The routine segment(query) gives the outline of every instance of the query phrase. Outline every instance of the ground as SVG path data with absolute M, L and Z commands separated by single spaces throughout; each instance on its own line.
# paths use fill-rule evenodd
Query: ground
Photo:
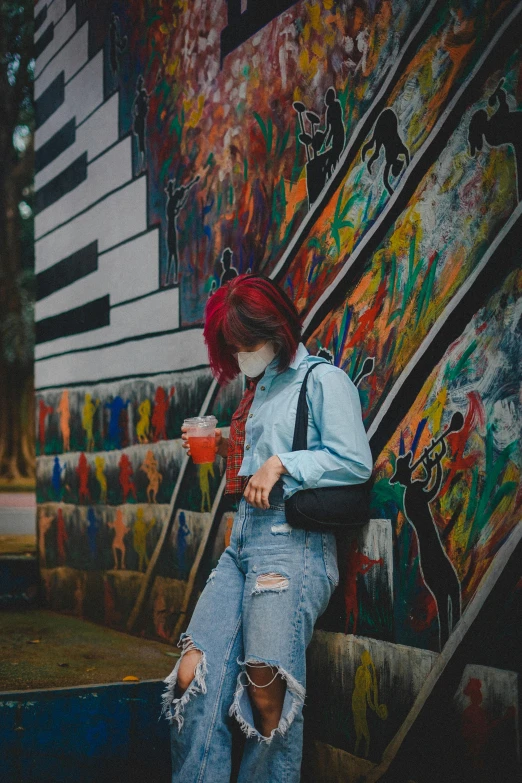
M 64 687 L 115 682 L 121 682 L 125 676 L 135 676 L 141 680 L 165 678 L 175 665 L 180 651 L 168 645 L 127 635 L 77 618 L 40 609 L 41 610 L 6 611 L 0 612 L 0 691 Z

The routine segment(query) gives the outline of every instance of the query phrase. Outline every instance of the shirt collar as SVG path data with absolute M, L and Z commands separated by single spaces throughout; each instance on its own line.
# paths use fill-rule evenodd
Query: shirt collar
M 303 343 L 299 343 L 295 356 L 292 362 L 290 363 L 289 368 L 293 370 L 297 370 L 300 365 L 305 358 L 310 354 L 306 348 Z
M 309 354 L 309 353 L 303 343 L 299 343 L 294 359 L 289 365 L 289 369 L 296 370 L 302 362 Z M 276 355 L 266 369 L 262 376 L 265 380 L 277 374 L 278 370 L 278 356 Z M 259 377 L 257 377 L 256 384 L 259 379 Z

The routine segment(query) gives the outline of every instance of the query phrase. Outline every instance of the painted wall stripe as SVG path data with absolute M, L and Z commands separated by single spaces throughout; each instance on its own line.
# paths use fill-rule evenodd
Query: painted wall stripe
M 88 25 L 83 25 L 62 48 L 56 57 L 51 60 L 38 79 L 34 82 L 34 93 L 36 99 L 39 96 L 60 72 L 64 70 L 64 78 L 66 84 L 84 67 L 88 64 Z
M 165 289 L 156 291 L 151 297 L 118 307 L 111 312 L 110 325 L 97 329 L 96 333 L 72 333 L 68 335 L 59 335 L 51 342 L 35 347 L 35 361 L 40 360 L 52 354 L 70 354 L 84 350 L 92 350 L 97 346 L 112 345 L 125 341 L 143 339 L 143 336 L 159 335 L 177 332 L 179 328 L 179 289 Z M 90 298 L 101 298 L 106 294 L 110 294 L 110 290 L 102 287 L 100 292 L 93 289 Z M 49 317 L 61 314 L 55 310 L 44 314 Z M 43 320 L 37 310 L 37 321 Z M 75 306 L 81 307 L 83 301 L 78 305 L 75 301 Z
M 157 336 L 144 336 L 139 339 L 127 340 L 118 345 L 103 347 L 96 347 L 91 350 L 71 354 L 65 362 L 63 357 L 49 358 L 35 364 L 35 385 L 37 389 L 68 386 L 70 384 L 85 384 L 98 383 L 100 379 L 109 377 L 126 379 L 138 374 L 149 375 L 167 371 L 172 372 L 198 366 L 208 365 L 208 358 L 201 327 L 197 329 L 180 330 Z
M 478 265 L 471 273 L 439 317 L 392 387 L 383 398 L 383 402 L 368 430 L 372 451 L 375 457 L 381 452 L 401 421 L 413 404 L 427 377 L 443 356 L 449 345 L 460 336 L 472 317 L 487 301 L 509 273 L 522 265 L 522 203 L 520 203 L 489 247 Z
M 108 295 L 61 314 L 36 322 L 35 327 L 35 340 L 37 344 L 53 340 L 57 338 L 81 333 L 109 325 L 110 321 L 110 303 Z
M 75 118 L 72 118 L 45 143 L 40 148 L 35 151 L 35 173 L 39 172 L 60 155 L 64 151 L 75 142 L 76 136 Z
M 77 217 L 121 188 L 125 187 L 133 180 L 132 173 L 132 154 L 130 137 L 126 137 L 108 150 L 102 157 L 98 157 L 89 168 L 89 178 L 87 183 L 76 192 L 74 200 L 65 199 L 55 207 L 50 209 L 35 219 L 35 242 L 39 242 L 43 238 Z M 142 206 L 146 209 L 146 201 Z
M 36 300 L 38 301 L 88 275 L 98 268 L 98 244 L 97 240 L 36 275 Z
M 380 89 L 368 109 L 359 121 L 347 142 L 334 175 L 326 184 L 292 239 L 270 275 L 277 283 L 283 279 L 290 265 L 325 207 L 341 185 L 346 174 L 357 156 L 362 145 L 396 85 L 399 81 L 405 68 L 410 62 L 418 47 L 424 42 L 426 33 L 432 25 L 435 14 L 443 3 L 439 0 L 432 0 L 429 4 L 396 59 Z
M 87 152 L 81 154 L 81 155 L 59 174 L 35 193 L 34 208 L 35 216 L 47 208 L 79 186 L 81 183 L 87 179 Z
M 47 6 L 46 6 L 40 10 L 36 16 L 34 22 L 34 31 L 36 34 L 47 18 Z
M 42 170 L 36 173 L 35 180 L 35 188 L 39 189 L 58 174 L 82 152 L 87 152 L 88 165 L 98 156 L 106 151 L 118 141 L 118 95 L 114 94 L 109 100 L 102 104 L 92 116 L 92 120 L 81 127 L 75 125 L 75 116 L 68 121 L 74 128 L 74 139 L 73 143 L 61 150 L 59 154 L 48 162 Z
M 97 238 L 99 254 L 141 233 L 146 233 L 146 210 L 142 207 L 146 202 L 146 176 L 141 176 L 87 208 L 84 212 L 39 240 L 35 247 L 35 269 L 39 272 L 53 265 L 58 260 L 71 254 Z M 114 215 L 119 215 L 118 220 L 114 220 Z
M 478 100 L 483 90 L 483 83 L 489 75 L 506 56 L 511 51 L 518 46 L 522 35 L 522 3 L 520 3 L 499 28 L 468 77 L 463 83 L 440 117 L 423 145 L 413 157 L 398 187 L 388 201 L 383 211 L 354 250 L 330 286 L 326 289 L 305 318 L 303 332 L 306 340 L 330 312 L 344 301 L 347 291 L 359 278 L 368 259 L 376 250 L 393 224 L 403 212 L 421 180 L 440 155 L 468 106 Z
M 54 35 L 54 26 L 52 21 L 34 44 L 34 54 L 35 58 L 40 57 L 46 47 L 52 42 Z
M 62 71 L 56 78 L 35 102 L 35 128 L 41 127 L 46 121 L 64 102 L 64 75 Z
M 35 67 L 35 80 L 39 77 L 53 60 L 63 49 L 71 38 L 75 35 L 76 29 L 76 8 L 74 5 L 54 27 L 53 40 L 45 49 L 36 60 Z

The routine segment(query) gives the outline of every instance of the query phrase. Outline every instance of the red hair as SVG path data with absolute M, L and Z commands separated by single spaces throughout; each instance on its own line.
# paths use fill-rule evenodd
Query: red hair
M 208 352 L 211 369 L 220 384 L 226 383 L 238 375 L 240 370 L 234 354 L 238 345 L 252 347 L 263 341 L 272 341 L 278 360 L 278 370 L 282 372 L 287 369 L 297 350 L 301 335 L 302 322 L 294 304 L 284 291 L 268 278 L 261 275 L 244 274 L 236 277 L 220 287 L 207 301 L 205 312 L 204 337 Z

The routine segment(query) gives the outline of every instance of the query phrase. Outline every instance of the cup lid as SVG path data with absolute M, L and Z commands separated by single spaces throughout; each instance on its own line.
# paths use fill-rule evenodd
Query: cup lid
M 200 416 L 188 418 L 184 420 L 184 425 L 194 427 L 203 427 L 207 428 L 214 427 L 217 423 L 217 419 L 213 414 L 208 416 Z

